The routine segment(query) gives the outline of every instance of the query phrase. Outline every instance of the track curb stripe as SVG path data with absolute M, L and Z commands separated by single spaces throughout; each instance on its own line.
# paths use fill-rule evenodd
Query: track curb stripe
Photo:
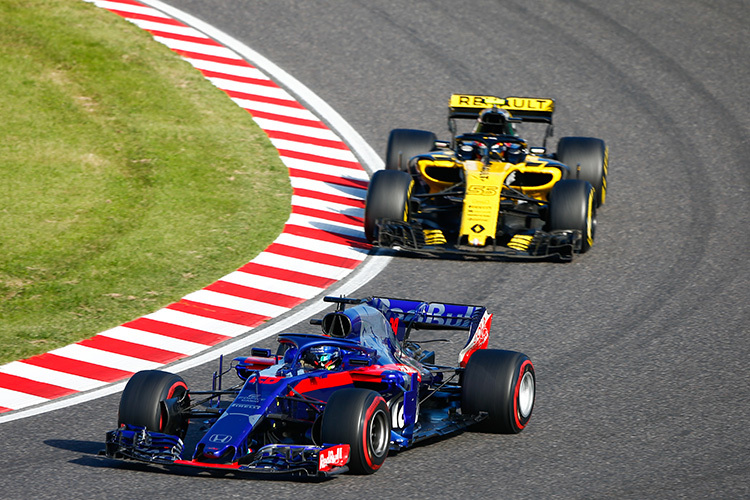
M 65 373 L 75 375 L 108 383 L 123 379 L 130 376 L 132 372 L 117 369 L 89 363 L 82 361 L 60 356 L 50 353 L 46 353 L 23 361 L 23 362 L 30 365 L 54 370 L 60 373 Z
M 257 257 L 234 272 L 162 309 L 76 343 L 27 359 L 0 366 L 0 414 L 34 406 L 65 396 L 97 388 L 126 378 L 136 371 L 155 368 L 200 352 L 250 330 L 308 300 L 346 276 L 364 260 L 370 247 L 365 241 L 362 226 L 362 213 L 368 180 L 367 174 L 355 156 L 337 134 L 328 128 L 320 118 L 243 57 L 200 31 L 154 8 L 134 0 L 83 0 L 119 15 L 152 34 L 154 38 L 181 56 L 238 105 L 249 112 L 258 125 L 266 132 L 288 169 L 293 190 L 292 211 L 280 237 Z

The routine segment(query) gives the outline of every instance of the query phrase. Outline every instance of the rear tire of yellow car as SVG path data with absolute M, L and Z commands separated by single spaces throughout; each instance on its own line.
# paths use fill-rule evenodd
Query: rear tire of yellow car
M 557 182 L 549 194 L 548 215 L 548 223 L 547 227 L 550 231 L 555 230 L 580 230 L 582 234 L 582 240 L 581 253 L 585 253 L 593 246 L 596 228 L 596 217 L 595 190 L 589 182 L 576 179 L 565 179 Z
M 387 146 L 385 166 L 386 170 L 401 170 L 399 171 L 410 173 L 408 163 L 411 158 L 419 154 L 431 152 L 434 149 L 437 138 L 435 134 L 427 131 L 411 129 L 395 129 L 390 132 Z
M 607 187 L 608 149 L 602 139 L 588 137 L 562 137 L 558 143 L 556 156 L 558 160 L 570 168 L 572 178 L 588 181 L 595 189 L 595 201 L 597 208 L 605 203 Z
M 378 219 L 391 219 L 408 221 L 410 196 L 413 180 L 411 176 L 405 172 L 393 170 L 381 170 L 374 173 L 369 185 L 366 200 L 364 223 L 364 231 L 368 242 L 373 243 L 378 239 L 376 223 Z

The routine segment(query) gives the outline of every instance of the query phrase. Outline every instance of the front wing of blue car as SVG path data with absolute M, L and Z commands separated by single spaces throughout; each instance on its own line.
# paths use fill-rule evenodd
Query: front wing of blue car
M 246 463 L 213 463 L 181 459 L 184 443 L 178 436 L 150 431 L 142 427 L 126 426 L 106 433 L 106 447 L 103 453 L 109 459 L 129 459 L 166 466 L 181 466 L 248 473 L 300 475 L 314 477 L 326 477 L 347 472 L 350 449 L 349 445 L 343 444 L 325 446 L 303 445 L 271 444 L 258 449 Z

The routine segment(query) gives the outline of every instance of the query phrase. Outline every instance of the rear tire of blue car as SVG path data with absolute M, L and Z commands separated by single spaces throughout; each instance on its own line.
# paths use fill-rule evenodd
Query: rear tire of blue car
M 593 246 L 597 223 L 596 215 L 595 190 L 589 182 L 575 179 L 559 180 L 553 187 L 549 195 L 548 216 L 548 230 L 581 230 L 582 240 L 581 253 L 585 253 Z
M 477 415 L 487 412 L 487 417 L 475 429 L 493 433 L 513 434 L 521 432 L 527 425 L 533 410 L 536 388 L 535 370 L 528 356 L 520 352 L 490 349 L 476 351 L 470 358 L 462 377 L 462 398 L 461 405 L 462 413 L 466 415 Z
M 189 401 L 188 389 L 184 380 L 178 375 L 158 370 L 139 371 L 130 378 L 121 396 L 118 417 L 118 427 L 124 424 L 144 427 L 150 431 L 176 435 L 184 439 L 187 428 L 187 420 L 181 416 L 177 408 L 177 402 L 181 400 L 184 405 Z
M 377 227 L 376 223 L 378 219 L 391 219 L 408 221 L 409 213 L 410 196 L 413 184 L 413 178 L 405 172 L 390 170 L 379 170 L 373 175 L 368 188 L 364 218 L 364 231 L 368 242 L 373 243 L 377 241 Z
M 416 155 L 429 152 L 434 149 L 437 138 L 435 134 L 427 131 L 410 129 L 393 129 L 389 136 L 386 154 L 385 168 L 388 170 L 399 170 L 411 174 L 408 164 L 409 160 Z
M 348 444 L 350 448 L 349 470 L 356 474 L 372 474 L 382 466 L 388 454 L 390 443 L 391 419 L 386 402 L 377 392 L 365 389 L 353 388 L 345 388 L 334 392 L 327 403 L 322 417 L 321 438 L 324 444 Z
M 589 182 L 595 189 L 595 200 L 597 208 L 605 203 L 607 187 L 608 152 L 605 142 L 600 139 L 588 137 L 562 137 L 558 143 L 556 156 L 558 160 L 568 166 L 571 170 L 571 175 L 575 178 Z

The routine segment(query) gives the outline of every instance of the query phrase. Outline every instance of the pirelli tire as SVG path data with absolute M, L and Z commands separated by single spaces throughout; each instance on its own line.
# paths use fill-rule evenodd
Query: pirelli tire
M 158 370 L 147 370 L 135 373 L 130 379 L 126 385 L 121 396 L 118 415 L 118 426 L 126 425 L 145 427 L 148 431 L 159 432 L 174 435 L 184 439 L 187 430 L 188 420 L 181 414 L 180 409 L 189 405 L 188 387 L 184 380 L 178 375 Z
M 376 172 L 371 179 L 368 189 L 366 200 L 364 223 L 365 236 L 371 244 L 377 241 L 377 227 L 376 223 L 378 219 L 392 219 L 408 221 L 410 197 L 413 184 L 413 178 L 405 172 L 394 170 L 381 170 Z
M 565 179 L 557 182 L 550 192 L 548 199 L 548 230 L 580 230 L 582 235 L 581 253 L 585 253 L 593 246 L 597 224 L 596 215 L 595 190 L 589 182 L 576 179 Z
M 322 416 L 321 433 L 322 442 L 328 444 L 348 444 L 350 449 L 349 471 L 356 474 L 372 474 L 382 466 L 387 456 L 390 445 L 391 417 L 385 399 L 375 391 L 358 388 L 346 388 L 335 391 L 327 402 Z
M 427 131 L 411 129 L 393 129 L 389 136 L 386 154 L 385 168 L 388 170 L 399 170 L 411 174 L 408 163 L 411 158 L 419 154 L 430 152 L 434 149 L 437 138 L 435 134 Z
M 463 414 L 474 415 L 486 413 L 487 417 L 477 425 L 477 430 L 494 433 L 513 434 L 521 432 L 530 420 L 535 400 L 536 386 L 535 370 L 531 361 L 525 354 L 513 351 L 490 349 L 484 349 L 475 352 L 470 358 L 462 376 L 462 392 L 461 409 Z
M 608 149 L 604 141 L 598 138 L 584 137 L 562 137 L 558 143 L 556 156 L 558 160 L 568 166 L 571 170 L 571 175 L 575 178 L 587 181 L 593 186 L 596 192 L 595 201 L 597 208 L 605 203 L 607 191 Z

